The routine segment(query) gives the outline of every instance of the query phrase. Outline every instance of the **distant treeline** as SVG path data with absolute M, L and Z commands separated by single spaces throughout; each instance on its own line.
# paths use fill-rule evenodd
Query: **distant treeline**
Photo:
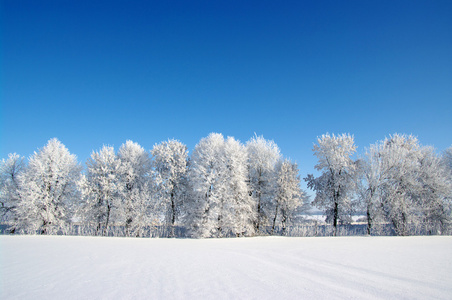
M 156 144 L 150 152 L 130 140 L 124 143 L 116 153 L 113 147 L 105 146 L 92 154 L 83 168 L 60 141 L 52 139 L 41 149 L 33 154 L 27 161 L 16 153 L 1 161 L 0 180 L 1 220 L 9 233 L 98 235 L 119 236 L 217 237 L 271 235 L 308 236 L 323 235 L 376 234 L 448 234 L 452 213 L 452 147 L 439 156 L 432 147 L 421 146 L 415 137 L 396 134 L 369 147 L 363 157 L 351 159 L 356 149 L 353 137 L 347 134 L 337 136 L 327 134 L 318 138 L 313 150 L 318 159 L 317 170 L 322 173 L 318 178 L 310 174 L 304 179 L 316 194 L 312 204 L 300 186 L 298 164 L 283 158 L 277 144 L 256 135 L 244 145 L 232 137 L 224 138 L 221 134 L 213 133 L 199 141 L 190 157 L 185 145 L 175 139 Z M 324 211 L 328 225 L 310 223 L 301 217 L 312 205 Z M 365 225 L 351 226 L 351 217 L 357 211 L 366 211 Z

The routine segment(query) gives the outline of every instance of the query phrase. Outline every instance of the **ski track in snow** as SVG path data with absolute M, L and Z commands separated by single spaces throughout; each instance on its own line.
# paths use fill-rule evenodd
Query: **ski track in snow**
M 231 239 L 158 239 L 46 236 L 0 236 L 0 299 L 7 299 L 332 299 L 452 299 L 452 237 L 447 236 L 419 237 L 366 237 L 300 238 L 266 237 Z

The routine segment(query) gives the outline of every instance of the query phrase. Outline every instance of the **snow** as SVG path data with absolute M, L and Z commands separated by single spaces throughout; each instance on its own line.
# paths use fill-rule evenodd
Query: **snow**
M 287 299 L 447 299 L 452 299 L 452 236 L 411 237 L 353 237 L 301 238 L 267 237 L 219 239 L 153 239 L 53 236 L 0 236 L 0 299 Z

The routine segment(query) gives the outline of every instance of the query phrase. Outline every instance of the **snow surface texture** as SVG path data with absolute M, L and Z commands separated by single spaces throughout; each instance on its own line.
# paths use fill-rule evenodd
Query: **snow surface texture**
M 7 299 L 452 299 L 452 236 L 417 237 L 367 237 L 301 238 L 267 237 L 229 239 L 152 239 L 52 236 L 0 236 L 0 299 Z

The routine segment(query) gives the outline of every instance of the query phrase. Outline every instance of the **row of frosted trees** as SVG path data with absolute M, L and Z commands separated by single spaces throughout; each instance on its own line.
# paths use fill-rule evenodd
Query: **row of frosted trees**
M 122 236 L 146 236 L 151 227 L 162 226 L 168 229 L 170 236 L 176 236 L 175 228 L 185 228 L 192 237 L 250 236 L 259 235 L 282 227 L 283 234 L 286 228 L 305 206 L 306 197 L 300 188 L 299 170 L 296 164 L 283 158 L 276 144 L 261 137 L 255 136 L 244 145 L 231 137 L 225 138 L 220 134 L 213 133 L 198 142 L 190 158 L 186 146 L 179 141 L 171 140 L 156 144 L 149 153 L 136 143 L 129 141 L 122 145 L 116 153 L 113 147 L 105 146 L 91 154 L 83 171 L 75 155 L 71 154 L 61 142 L 52 138 L 46 146 L 33 154 L 28 161 L 16 154 L 12 154 L 1 162 L 1 195 L 2 222 L 7 224 L 11 232 L 51 234 L 65 232 L 76 224 L 98 235 L 116 234 L 111 228 L 120 228 Z
M 122 236 L 147 236 L 150 228 L 163 227 L 169 231 L 168 236 L 180 236 L 175 230 L 182 228 L 194 237 L 251 236 L 265 234 L 286 233 L 287 228 L 308 209 L 308 198 L 300 188 L 298 165 L 281 157 L 279 147 L 273 142 L 257 136 L 249 140 L 245 145 L 231 137 L 225 138 L 220 134 L 212 133 L 198 143 L 190 157 L 185 145 L 174 139 L 156 144 L 149 153 L 137 144 L 127 140 L 116 153 L 113 147 L 105 146 L 90 156 L 84 170 L 73 155 L 55 138 L 27 160 L 14 153 L 1 162 L 0 193 L 2 222 L 7 224 L 12 232 L 52 234 L 64 231 L 75 224 L 89 229 L 90 233 L 101 235 L 115 234 L 111 228 L 120 228 Z M 332 234 L 336 235 L 340 225 L 351 223 L 353 215 L 359 213 L 365 216 L 367 234 L 388 234 L 387 229 L 398 235 L 407 235 L 420 232 L 412 229 L 422 227 L 422 233 L 450 234 L 452 207 L 452 148 L 447 149 L 441 157 L 432 147 L 422 146 L 415 137 L 395 134 L 370 146 L 362 157 L 353 158 L 357 148 L 351 135 L 324 135 L 318 138 L 313 150 L 318 159 L 316 167 L 320 175 L 316 177 L 310 173 L 305 179 L 309 188 L 316 192 L 312 205 L 323 211 L 332 228 Z
M 319 161 L 315 168 L 322 174 L 317 177 L 309 175 L 305 178 L 309 187 L 317 193 L 312 204 L 324 211 L 328 222 L 332 224 L 334 229 L 333 234 L 337 233 L 338 225 L 350 223 L 351 217 L 356 211 L 360 211 L 366 215 L 367 234 L 376 234 L 389 225 L 396 235 L 408 235 L 413 233 L 412 229 L 422 227 L 424 233 L 436 233 L 450 234 L 452 190 L 452 147 L 446 150 L 442 156 L 437 155 L 433 147 L 421 146 L 414 136 L 395 134 L 370 146 L 363 157 L 353 160 L 352 155 L 356 152 L 353 136 L 345 134 L 336 136 L 327 134 L 318 138 L 313 150 Z

